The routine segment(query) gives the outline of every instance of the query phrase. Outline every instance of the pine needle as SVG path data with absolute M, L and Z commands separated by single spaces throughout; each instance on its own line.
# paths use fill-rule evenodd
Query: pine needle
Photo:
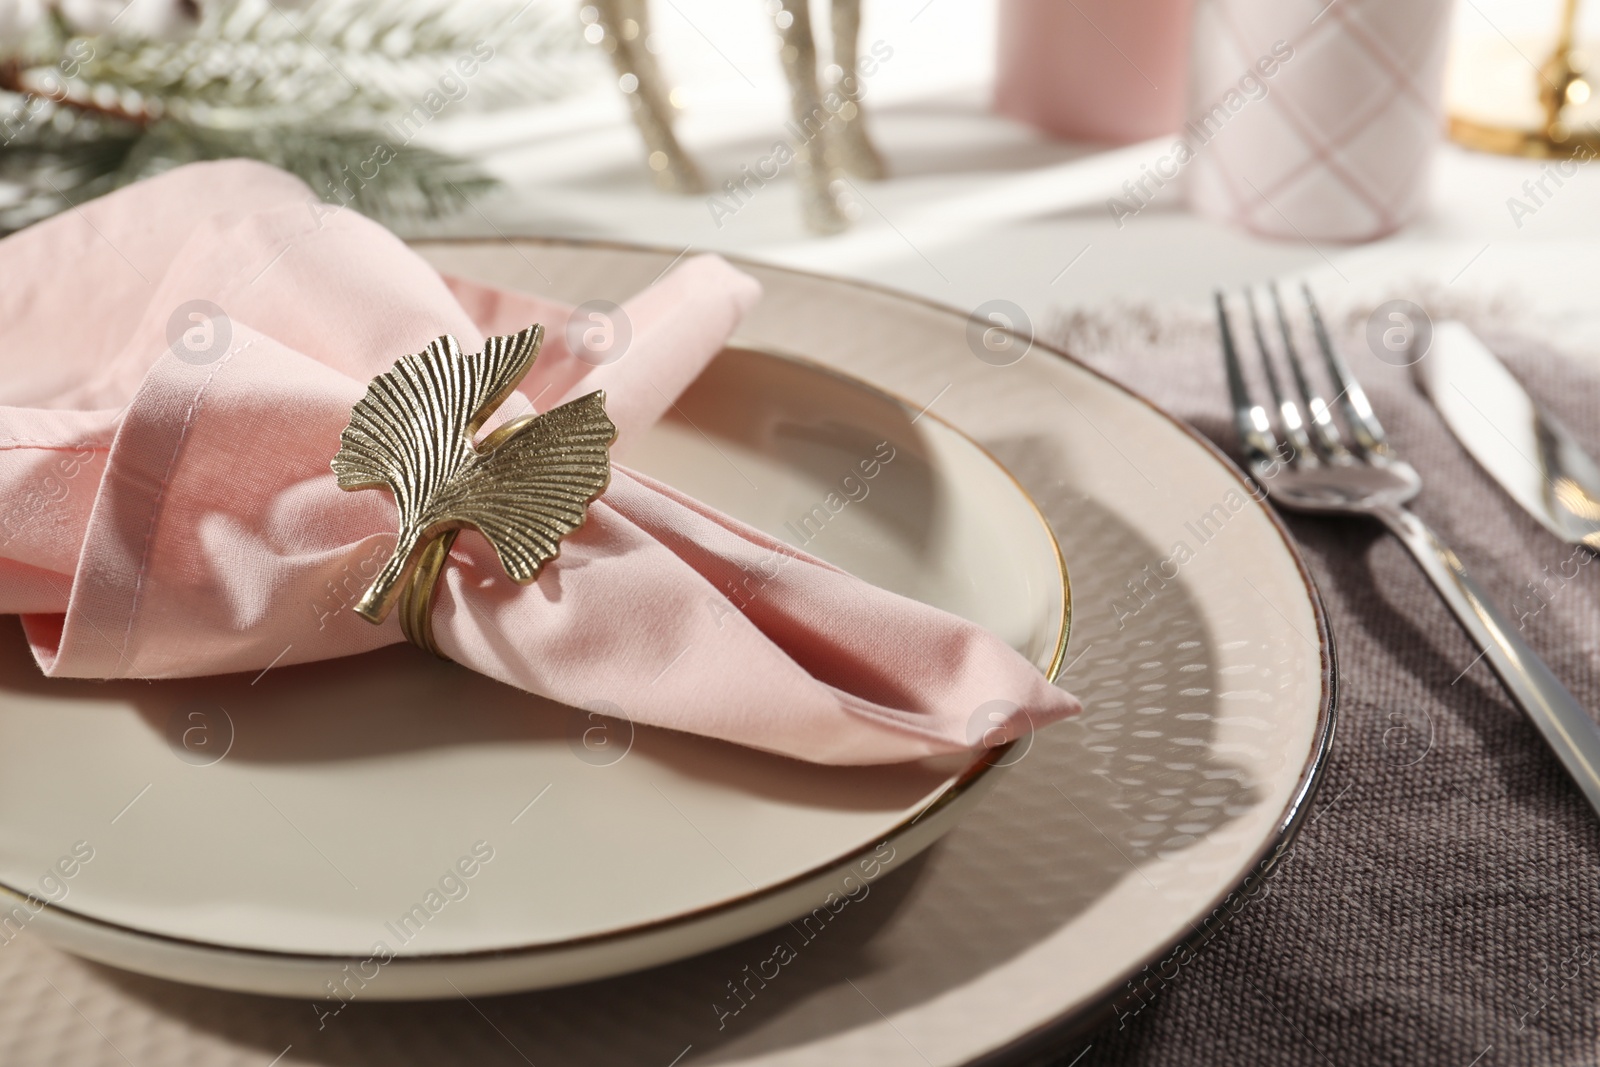
M 154 101 L 182 117 L 226 125 L 229 111 L 250 111 L 251 117 L 298 121 L 316 115 L 376 115 L 408 110 L 444 83 L 474 107 L 554 98 L 596 68 L 597 56 L 584 46 L 575 9 L 560 0 L 318 0 L 299 10 L 278 7 L 270 0 L 234 0 L 210 7 L 193 37 L 177 42 L 94 41 L 95 57 L 83 65 L 77 79 L 92 92 L 100 84 Z
M 246 157 L 273 164 L 302 178 L 323 201 L 346 205 L 388 224 L 400 226 L 448 214 L 466 206 L 464 200 L 492 190 L 496 182 L 472 163 L 412 144 L 395 144 L 370 131 L 294 125 L 220 129 L 164 118 L 144 126 L 82 116 L 66 131 L 52 121 L 34 128 L 32 136 L 16 139 L 0 157 L 0 178 L 17 186 L 15 200 L 0 206 L 0 231 L 10 232 L 77 204 L 188 162 Z
M 12 231 L 75 204 L 187 162 L 242 157 L 272 163 L 304 179 L 318 196 L 401 226 L 450 213 L 497 184 L 481 167 L 413 142 L 411 135 L 439 114 L 553 98 L 596 79 L 601 59 L 584 44 L 571 0 L 318 0 L 293 8 L 276 6 L 273 0 L 227 0 L 209 5 L 194 35 L 178 42 L 71 39 L 61 30 L 45 52 L 0 63 L 0 84 L 50 96 L 0 93 L 0 191 L 0 232 Z

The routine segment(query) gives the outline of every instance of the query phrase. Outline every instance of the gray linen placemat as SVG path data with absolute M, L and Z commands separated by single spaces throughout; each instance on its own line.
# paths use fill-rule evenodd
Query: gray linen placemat
M 1062 1048 L 1057 1063 L 1100 1064 L 1437 1064 L 1461 1067 L 1512 1064 L 1596 1064 L 1600 1052 L 1600 824 L 1401 545 L 1373 522 L 1287 518 L 1322 593 L 1338 650 L 1340 719 L 1327 773 L 1302 834 L 1278 875 L 1186 964 L 1121 1008 L 1115 1019 Z M 1600 563 L 1586 552 L 1558 542 L 1511 502 L 1462 450 L 1402 369 L 1376 359 L 1364 341 L 1365 307 L 1333 315 L 1344 352 L 1395 444 L 1425 479 L 1415 510 L 1449 543 L 1587 708 L 1600 706 Z M 1050 340 L 1185 418 L 1237 458 L 1213 316 L 1197 305 L 1183 309 L 1114 308 L 1063 317 Z M 1467 321 L 1539 399 L 1600 456 L 1600 374 L 1505 327 L 1498 307 L 1456 306 L 1448 313 Z

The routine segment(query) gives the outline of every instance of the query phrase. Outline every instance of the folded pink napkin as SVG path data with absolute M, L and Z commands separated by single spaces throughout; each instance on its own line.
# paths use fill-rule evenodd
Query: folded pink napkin
M 0 549 L 0 613 L 20 614 L 38 663 L 49 677 L 158 678 L 249 671 L 358 653 L 403 640 L 396 616 L 374 627 L 350 608 L 394 544 L 395 506 L 386 492 L 342 492 L 328 467 L 352 408 L 370 379 L 445 332 L 474 352 L 488 335 L 567 320 L 564 307 L 441 277 L 388 231 L 352 212 L 333 212 L 296 179 L 260 164 L 196 163 L 121 191 L 0 241 Z M 813 761 L 848 765 L 900 761 L 970 747 L 974 710 L 996 700 L 1016 704 L 1012 735 L 1080 710 L 1016 652 L 974 624 L 868 585 L 618 464 L 611 485 L 541 578 L 526 588 L 507 579 L 487 542 L 471 531 L 459 537 L 435 604 L 434 637 L 450 658 L 502 681 L 571 704 L 609 700 L 635 721 L 690 731 Z M 757 283 L 716 257 L 693 258 L 626 305 L 635 333 L 626 359 L 597 368 L 572 356 L 554 329 L 528 379 L 491 424 L 605 388 L 620 457 L 713 357 L 760 292 Z M 794 559 L 739 611 L 705 610 L 777 551 Z M 174 350 L 169 331 L 192 328 L 183 310 L 208 300 L 227 316 Z

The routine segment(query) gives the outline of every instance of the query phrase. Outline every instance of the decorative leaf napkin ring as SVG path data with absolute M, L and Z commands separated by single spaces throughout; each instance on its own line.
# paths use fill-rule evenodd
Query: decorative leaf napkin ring
M 559 552 L 560 541 L 583 525 L 589 504 L 605 490 L 610 480 L 609 448 L 618 432 L 604 411 L 604 391 L 596 391 L 545 413 L 514 418 L 475 444 L 476 433 L 531 369 L 544 336 L 542 326 L 534 325 L 516 334 L 489 338 L 480 353 L 464 354 L 453 336 L 443 335 L 421 352 L 405 356 L 372 381 L 353 411 L 331 466 L 342 489 L 389 488 L 400 514 L 395 551 L 356 605 L 357 613 L 377 625 L 399 601 L 403 633 L 416 645 L 444 659 L 432 638 L 431 613 L 434 590 L 459 530 L 475 528 L 490 542 L 509 578 L 528 585 Z

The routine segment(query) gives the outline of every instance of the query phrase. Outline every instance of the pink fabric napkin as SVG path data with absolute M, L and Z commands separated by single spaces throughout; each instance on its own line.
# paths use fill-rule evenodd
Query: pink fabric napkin
M 566 321 L 566 308 L 442 277 L 387 231 L 352 212 L 334 212 L 292 176 L 255 163 L 194 164 L 116 193 L 0 241 L 0 548 L 0 613 L 20 614 L 39 665 L 49 677 L 158 678 L 249 671 L 358 653 L 403 640 L 396 617 L 373 627 L 350 608 L 393 546 L 396 509 L 385 491 L 342 492 L 328 467 L 352 408 L 370 379 L 445 332 L 475 352 L 486 335 Z M 1004 729 L 1013 735 L 1080 710 L 1016 652 L 974 624 L 868 585 L 618 464 L 610 487 L 544 574 L 527 588 L 507 580 L 487 542 L 471 531 L 459 537 L 435 604 L 435 640 L 452 659 L 509 684 L 575 705 L 608 700 L 632 718 L 826 764 L 897 762 L 972 746 L 974 711 L 1001 700 L 1019 707 Z M 605 388 L 620 457 L 716 353 L 759 294 L 758 284 L 716 257 L 691 259 L 626 305 L 635 333 L 627 358 L 596 368 L 573 357 L 553 328 L 532 374 L 491 424 Z M 174 311 L 202 299 L 223 309 L 228 336 L 210 356 L 178 358 L 168 340 Z M 775 551 L 793 558 L 742 610 L 706 610 Z

